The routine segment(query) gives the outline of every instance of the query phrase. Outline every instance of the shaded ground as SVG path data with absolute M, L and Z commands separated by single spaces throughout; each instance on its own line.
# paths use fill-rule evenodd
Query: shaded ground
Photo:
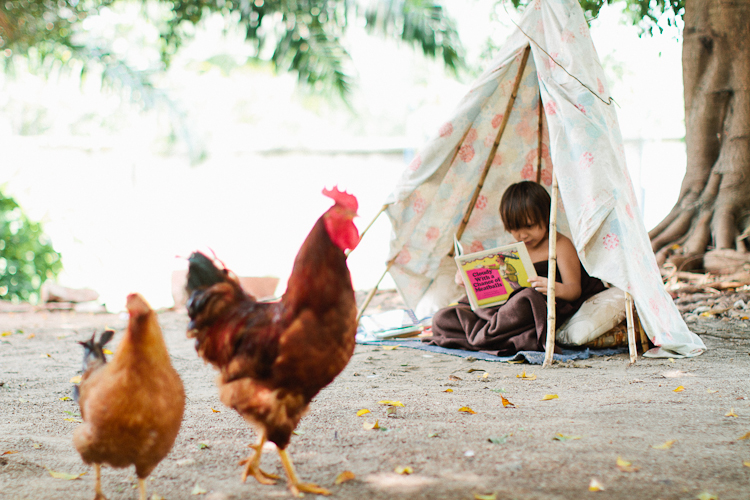
M 641 359 L 629 369 L 625 355 L 587 360 L 549 368 L 478 361 L 408 349 L 385 350 L 372 346 L 359 346 L 347 370 L 315 399 L 289 449 L 302 479 L 331 488 L 335 499 L 473 499 L 475 494 L 497 493 L 497 499 L 694 499 L 707 492 L 722 500 L 750 498 L 750 442 L 739 438 L 750 431 L 750 329 L 745 322 L 702 318 L 691 324 L 711 350 L 693 360 Z M 72 400 L 60 400 L 71 393 L 70 378 L 80 372 L 81 349 L 77 342 L 108 326 L 117 330 L 115 345 L 127 321 L 125 315 L 38 312 L 0 314 L 0 372 L 0 452 L 18 451 L 0 456 L 0 499 L 92 499 L 93 473 L 76 480 L 54 479 L 47 470 L 76 474 L 88 471 L 73 447 L 71 439 L 77 407 Z M 247 455 L 255 434 L 236 413 L 221 406 L 214 383 L 215 372 L 197 357 L 191 341 L 185 338 L 186 315 L 178 312 L 164 312 L 159 315 L 173 362 L 184 381 L 188 399 L 183 425 L 171 454 L 154 470 L 147 491 L 170 500 L 194 498 L 230 499 L 291 498 L 284 485 L 262 486 L 251 480 L 242 485 L 237 461 Z M 103 470 L 103 487 L 110 500 L 137 498 L 134 470 Z M 267 452 L 262 459 L 266 470 L 283 474 L 276 452 Z M 405 406 L 388 418 L 380 400 L 400 400 Z M 357 479 L 340 485 L 332 484 L 343 470 L 353 471 Z M 639 470 L 625 473 L 615 465 L 619 456 Z M 388 430 L 365 430 L 362 423 L 376 420 Z M 593 477 L 606 489 L 595 493 L 587 491 Z M 393 473 L 399 465 L 413 468 L 411 476 Z M 197 485 L 208 492 L 201 497 L 190 494 Z M 516 406 L 503 408 L 501 394 Z M 360 417 L 355 413 L 365 407 L 373 413 Z M 673 440 L 670 449 L 653 448 Z M 517 378 L 524 371 L 536 380 Z M 553 440 L 557 434 L 578 439 Z M 459 412 L 466 405 L 477 413 Z M 541 400 L 550 393 L 559 399 Z

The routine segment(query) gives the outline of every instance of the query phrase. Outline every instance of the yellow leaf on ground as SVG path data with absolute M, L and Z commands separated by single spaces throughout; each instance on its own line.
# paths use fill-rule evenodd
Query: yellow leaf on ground
M 336 485 L 341 484 L 348 481 L 353 480 L 357 477 L 355 475 L 353 472 L 346 470 L 339 474 L 336 479 L 335 482 Z
M 29 339 L 35 338 L 36 335 L 33 333 L 31 333 L 24 338 Z
M 17 450 L 10 450 L 6 451 L 1 454 L 0 455 L 7 455 L 19 453 L 19 451 Z
M 533 374 L 527 375 L 524 369 L 521 374 L 517 374 L 516 377 L 519 378 L 526 380 L 534 380 L 537 378 L 535 374 Z
M 672 391 L 674 392 L 681 392 L 685 390 L 684 386 L 681 385 L 679 386 Z
M 482 378 L 487 379 L 489 376 L 489 374 L 485 372 L 482 376 Z
M 207 490 L 201 487 L 196 483 L 196 484 L 192 491 L 191 490 L 191 495 L 202 495 L 207 493 Z
M 631 462 L 625 460 L 618 456 L 616 463 L 618 469 L 624 472 L 634 472 L 638 470 L 640 469 L 636 466 L 632 466 Z
M 666 450 L 671 448 L 676 441 L 677 440 L 670 440 L 660 445 L 652 445 L 651 447 L 655 449 Z
M 75 480 L 81 477 L 87 473 L 85 472 L 78 474 L 72 474 L 54 471 L 50 469 L 47 469 L 49 473 L 53 478 L 67 480 Z
M 746 433 L 746 434 L 739 438 L 739 440 L 743 440 L 750 439 L 750 432 Z
M 40 356 L 40 357 L 45 358 L 51 358 L 51 355 L 48 353 L 42 353 Z
M 724 415 L 727 417 L 738 417 L 738 416 L 734 411 L 732 407 L 729 412 Z
M 59 400 L 63 401 L 67 401 L 73 399 L 68 396 L 66 396 L 64 397 L 59 398 Z
M 374 423 L 370 423 L 365 421 L 363 424 L 363 429 L 367 430 L 380 429 L 379 422 L 377 419 Z
M 547 394 L 540 400 L 544 401 L 556 399 L 559 399 L 559 396 L 555 394 Z
M 743 461 L 743 465 L 747 467 L 750 467 L 750 461 Z
M 712 393 L 716 393 L 719 391 L 717 390 L 706 389 L 708 390 L 706 392 L 710 394 Z
M 39 443 L 34 443 L 33 442 L 32 447 L 36 449 L 41 449 L 42 447 L 43 446 Z
M 0 336 L 4 337 L 12 335 L 12 332 L 8 331 L 3 331 L 5 332 L 0 333 Z
M 383 346 L 383 349 L 386 350 L 396 350 L 398 346 L 394 346 L 396 345 L 392 346 Z
M 595 492 L 597 491 L 601 491 L 605 489 L 601 483 L 596 479 L 592 478 L 589 485 L 589 491 Z
M 454 392 L 453 389 L 449 388 L 444 391 L 443 392 L 451 393 Z
M 675 360 L 672 358 L 668 358 L 668 361 L 672 363 L 675 363 Z
M 83 421 L 81 419 L 73 418 L 64 418 L 65 421 L 79 423 Z
M 718 500 L 718 496 L 715 495 L 707 492 L 703 492 L 697 496 L 698 500 Z
M 409 466 L 399 466 L 394 469 L 394 470 L 397 474 L 401 474 L 406 475 L 411 474 L 413 473 L 413 469 Z
M 103 349 L 103 353 L 107 355 L 111 355 L 114 353 L 111 350 L 107 349 Z
M 356 415 L 359 417 L 360 416 L 362 416 L 366 414 L 371 413 L 369 409 L 362 409 L 358 411 Z
M 469 407 L 462 407 L 457 411 L 473 414 L 477 413 Z
M 502 401 L 503 407 L 510 407 L 515 408 L 515 405 L 507 399 L 501 395 L 501 399 Z
M 581 436 L 574 436 L 564 435 L 560 433 L 557 433 L 553 438 L 553 440 L 556 440 L 564 442 L 570 440 L 577 440 L 581 439 Z
M 486 495 L 478 494 L 474 494 L 474 499 L 477 500 L 496 500 L 497 498 L 497 493 L 493 493 L 491 494 Z
M 220 413 L 221 411 L 222 410 L 217 410 L 211 407 L 210 408 L 213 413 Z
M 399 401 L 381 400 L 383 401 L 379 401 L 378 404 L 388 405 L 393 406 L 404 407 L 404 404 Z
M 69 382 L 75 384 L 79 384 L 81 381 L 82 376 L 81 375 L 77 375 L 77 376 L 72 377 Z

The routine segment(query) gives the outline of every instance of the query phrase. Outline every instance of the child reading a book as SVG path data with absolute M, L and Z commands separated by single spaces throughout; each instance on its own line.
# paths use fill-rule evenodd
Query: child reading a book
M 424 338 L 428 343 L 445 347 L 479 351 L 502 356 L 512 355 L 519 351 L 544 351 L 546 342 L 547 312 L 546 300 L 548 277 L 550 196 L 544 188 L 535 182 L 524 181 L 509 186 L 501 198 L 500 215 L 505 228 L 515 240 L 524 242 L 538 276 L 529 280 L 531 287 L 517 289 L 503 305 L 472 310 L 467 299 L 463 299 L 456 305 L 442 309 L 434 315 L 432 327 L 433 336 Z M 557 270 L 555 279 L 556 315 L 558 325 L 575 313 L 586 299 L 605 289 L 601 280 L 590 277 L 578 259 L 576 249 L 568 237 L 557 233 Z

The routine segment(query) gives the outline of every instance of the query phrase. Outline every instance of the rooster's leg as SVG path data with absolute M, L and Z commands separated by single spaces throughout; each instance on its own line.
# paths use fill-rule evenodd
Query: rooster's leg
M 323 495 L 330 495 L 330 491 L 315 484 L 311 483 L 301 483 L 296 474 L 294 467 L 288 454 L 285 449 L 279 449 L 279 455 L 288 478 L 290 490 L 294 496 L 299 497 L 301 492 Z
M 103 495 L 101 487 L 101 468 L 100 464 L 94 464 L 95 476 L 95 495 L 94 500 L 107 500 L 105 496 Z
M 259 466 L 263 447 L 266 441 L 266 437 L 265 432 L 262 432 L 259 437 L 257 444 L 250 447 L 254 449 L 255 453 L 249 457 L 239 462 L 239 465 L 246 465 L 246 466 L 241 479 L 244 484 L 248 476 L 253 476 L 259 483 L 269 485 L 275 484 L 279 476 L 262 471 Z
M 140 499 L 138 500 L 147 500 L 146 493 L 146 488 L 145 479 L 139 477 L 138 482 L 140 494 Z

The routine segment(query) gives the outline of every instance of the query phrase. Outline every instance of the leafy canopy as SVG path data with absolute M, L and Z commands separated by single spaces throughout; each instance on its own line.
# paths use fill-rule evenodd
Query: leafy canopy
M 54 279 L 62 269 L 61 255 L 54 250 L 50 241 L 44 233 L 40 223 L 30 221 L 14 199 L 6 196 L 0 190 L 0 299 L 9 300 L 16 302 L 21 301 L 37 302 L 41 285 L 48 279 Z

